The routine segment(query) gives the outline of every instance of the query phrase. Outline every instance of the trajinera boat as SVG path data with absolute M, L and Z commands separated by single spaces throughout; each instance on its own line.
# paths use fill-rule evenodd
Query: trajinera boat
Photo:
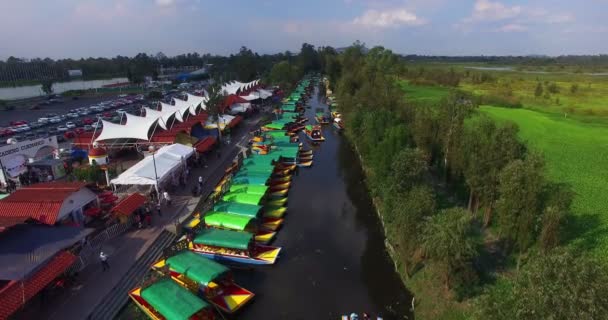
M 280 247 L 262 245 L 255 243 L 253 235 L 249 233 L 235 231 L 216 229 L 202 229 L 189 244 L 189 249 L 194 252 L 213 259 L 247 264 L 268 265 L 275 263 L 281 250 Z
M 213 320 L 215 317 L 212 306 L 198 297 L 169 278 L 163 278 L 153 283 L 137 288 L 129 292 L 129 296 L 140 309 L 150 318 L 154 320 Z
M 317 126 L 307 125 L 304 130 L 307 138 L 312 141 L 318 142 L 325 141 L 325 139 L 322 134 L 320 126 Z
M 181 251 L 166 259 L 163 259 L 153 264 L 152 268 L 162 273 L 168 271 L 172 279 L 182 286 L 186 288 L 225 312 L 230 313 L 234 313 L 250 301 L 255 296 L 252 292 L 235 284 L 230 269 L 220 264 L 193 252 L 189 251 Z

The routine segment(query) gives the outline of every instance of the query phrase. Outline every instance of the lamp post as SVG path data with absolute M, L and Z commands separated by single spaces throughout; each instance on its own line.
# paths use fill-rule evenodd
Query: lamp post
M 156 149 L 155 146 L 151 145 L 148 147 L 148 151 L 152 154 L 153 160 L 154 169 L 155 177 L 155 189 L 157 193 L 157 198 L 159 206 L 161 203 L 161 195 L 159 191 L 158 184 L 158 178 L 155 160 L 155 153 Z

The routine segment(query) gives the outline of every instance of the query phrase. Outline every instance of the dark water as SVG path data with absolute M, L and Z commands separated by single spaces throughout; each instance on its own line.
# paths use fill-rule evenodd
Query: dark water
M 241 312 L 238 318 L 247 319 L 339 319 L 342 314 L 367 312 L 372 315 L 381 315 L 386 319 L 403 319 L 408 316 L 411 297 L 402 284 L 385 249 L 382 228 L 363 182 L 364 177 L 357 156 L 347 141 L 331 126 L 325 126 L 323 131 L 326 141 L 315 147 L 313 168 L 301 168 L 298 176 L 294 177 L 289 195 L 288 210 L 284 225 L 273 244 L 284 248 L 276 265 L 268 268 L 258 268 L 253 271 L 234 271 L 237 282 L 257 294 L 255 300 Z M 317 96 L 311 99 L 312 108 L 305 111 L 311 120 L 316 108 L 325 107 L 318 104 Z
M 273 244 L 283 248 L 276 265 L 245 270 L 234 269 L 236 282 L 256 294 L 254 300 L 230 319 L 339 319 L 342 314 L 366 312 L 373 316 L 380 315 L 385 319 L 414 319 L 409 310 L 411 296 L 401 282 L 385 249 L 383 231 L 364 184 L 364 178 L 357 156 L 347 141 L 329 124 L 322 132 L 327 140 L 314 148 L 314 167 L 300 169 L 299 175 L 294 177 L 289 194 L 288 212 L 284 224 Z M 145 318 L 132 304 L 122 312 L 121 319 Z M 312 108 L 305 110 L 311 121 L 316 108 L 323 107 L 314 96 L 311 100 Z

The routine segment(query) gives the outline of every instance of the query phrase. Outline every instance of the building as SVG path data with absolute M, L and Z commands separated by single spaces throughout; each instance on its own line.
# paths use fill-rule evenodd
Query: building
M 5 225 L 1 225 L 4 220 L 7 225 L 7 223 L 14 224 L 28 220 L 34 220 L 41 223 L 49 225 L 55 225 L 56 223 L 75 224 L 82 225 L 85 218 L 83 211 L 90 206 L 97 206 L 97 195 L 87 188 L 85 183 L 79 182 L 49 182 L 36 184 L 19 189 L 7 197 L 0 200 L 0 227 L 10 227 Z
M 43 159 L 53 158 L 58 153 L 58 145 L 56 136 L 32 140 L 26 140 L 0 147 L 0 183 L 6 183 L 7 178 L 13 179 L 17 179 L 20 174 L 26 172 L 28 163 Z

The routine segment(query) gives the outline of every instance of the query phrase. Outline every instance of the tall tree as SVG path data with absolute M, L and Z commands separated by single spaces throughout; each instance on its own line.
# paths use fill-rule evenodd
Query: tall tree
M 431 261 L 437 264 L 442 271 L 446 290 L 450 290 L 451 280 L 456 271 L 462 268 L 467 268 L 470 259 L 477 254 L 477 242 L 473 236 L 472 238 L 471 217 L 465 209 L 459 208 L 450 208 L 442 211 L 432 217 L 425 226 L 422 241 L 425 254 Z
M 439 118 L 442 134 L 443 162 L 446 180 L 449 177 L 450 161 L 454 147 L 456 146 L 462 133 L 464 121 L 473 111 L 476 107 L 476 102 L 470 95 L 459 91 L 454 91 L 445 99 L 440 104 Z
M 42 90 L 45 94 L 49 95 L 53 93 L 53 80 L 49 79 L 44 79 L 46 80 L 41 81 Z
M 298 69 L 287 61 L 281 61 L 273 66 L 270 72 L 269 77 L 271 83 L 278 85 L 285 91 L 291 90 L 297 81 L 300 76 Z
M 515 244 L 522 253 L 527 250 L 529 246 L 533 244 L 536 238 L 538 223 L 542 210 L 541 206 L 542 202 L 542 194 L 544 182 L 543 172 L 544 168 L 544 163 L 542 157 L 536 153 L 529 153 L 524 160 L 517 159 L 508 164 L 502 171 L 499 178 L 500 184 L 499 191 L 500 197 L 497 203 L 498 226 L 500 233 L 507 241 L 507 245 Z
M 297 60 L 298 62 L 298 67 L 303 73 L 307 73 L 313 71 L 320 71 L 320 63 L 318 54 L 313 45 L 307 43 L 303 43 Z
M 388 178 L 390 185 L 395 187 L 398 192 L 407 192 L 414 186 L 420 183 L 425 175 L 428 171 L 427 155 L 421 149 L 405 148 L 395 155 L 391 167 L 391 174 Z
M 225 96 L 219 83 L 219 81 L 215 81 L 214 84 L 209 87 L 207 91 L 208 93 L 208 98 L 205 103 L 210 116 L 216 123 L 218 130 L 218 142 L 221 143 L 222 138 L 222 134 L 220 121 L 224 106 Z
M 475 212 L 479 205 L 485 207 L 484 218 L 484 227 L 490 223 L 493 208 L 498 195 L 499 174 L 504 167 L 513 160 L 521 157 L 524 151 L 524 147 L 517 139 L 518 126 L 510 121 L 498 127 L 495 121 L 484 115 L 481 116 L 468 123 L 459 144 L 457 162 L 463 174 L 470 191 L 469 200 L 469 209 Z

